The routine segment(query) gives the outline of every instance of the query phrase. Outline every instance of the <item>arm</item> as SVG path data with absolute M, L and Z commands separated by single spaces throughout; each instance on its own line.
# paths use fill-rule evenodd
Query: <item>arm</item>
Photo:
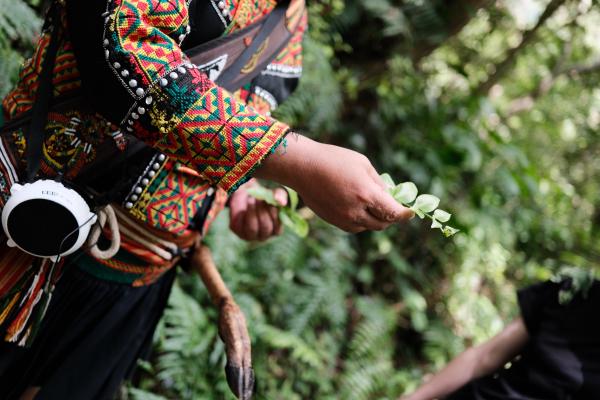
M 289 131 L 287 126 L 240 103 L 189 62 L 179 46 L 188 28 L 187 4 L 185 0 L 162 1 L 140 0 L 67 0 L 70 29 L 80 69 L 90 98 L 96 98 L 96 108 L 112 121 L 118 122 L 122 130 L 132 133 L 152 146 L 196 171 L 212 184 L 231 193 L 258 169 L 259 176 L 285 184 L 297 190 L 309 207 L 326 220 L 348 231 L 356 232 L 367 229 L 383 229 L 392 223 L 409 218 L 413 214 L 396 203 L 386 191 L 375 170 L 364 156 L 352 151 L 302 138 L 289 141 L 286 155 L 271 155 Z
M 324 220 L 349 232 L 359 232 L 366 229 L 383 230 L 392 223 L 412 218 L 413 213 L 397 203 L 387 191 L 377 172 L 364 155 L 344 148 L 320 143 L 300 135 L 292 134 L 288 140 L 285 152 L 277 152 L 266 159 L 256 173 L 257 177 L 275 181 L 294 189 L 299 193 L 306 205 Z
M 472 380 L 489 374 L 500 368 L 517 355 L 529 339 L 527 331 L 522 319 L 519 317 L 508 325 L 504 330 L 494 337 L 481 345 L 467 349 L 410 395 L 402 397 L 401 400 L 429 400 L 443 397 L 453 392 Z

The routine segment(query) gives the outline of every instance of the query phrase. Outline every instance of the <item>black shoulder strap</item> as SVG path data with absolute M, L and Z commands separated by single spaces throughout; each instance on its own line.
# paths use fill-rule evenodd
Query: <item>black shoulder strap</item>
M 41 72 L 39 78 L 39 84 L 36 95 L 36 100 L 32 108 L 31 113 L 32 117 L 29 126 L 25 126 L 26 152 L 27 165 L 26 176 L 27 182 L 33 181 L 39 169 L 42 155 L 43 142 L 45 135 L 45 128 L 47 121 L 50 101 L 52 97 L 52 79 L 55 60 L 59 44 L 59 25 L 57 8 L 54 2 L 50 5 L 48 16 L 48 25 L 52 30 L 50 41 L 45 54 Z
M 289 0 L 278 1 L 278 3 L 274 10 L 270 12 L 268 16 L 246 27 L 225 37 L 221 37 L 185 50 L 186 54 L 192 63 L 200 67 L 216 68 L 217 72 L 216 77 L 209 76 L 220 86 L 232 92 L 242 87 L 258 75 L 280 52 L 290 41 L 301 18 L 289 18 L 292 16 L 303 12 L 305 7 L 304 0 L 295 0 L 293 3 Z
M 288 35 L 276 35 L 271 39 L 270 38 L 276 27 L 284 23 L 287 9 L 289 1 L 281 1 L 272 12 L 268 15 L 256 37 L 253 38 L 251 44 L 246 49 L 228 69 L 224 71 L 217 80 L 218 84 L 227 89 L 233 91 L 238 89 L 250 81 L 262 71 L 258 67 L 260 62 L 250 63 L 253 57 L 260 58 L 263 54 L 267 56 L 268 62 L 272 61 L 279 51 L 266 55 L 264 49 L 261 51 L 260 49 L 267 46 L 267 40 L 277 40 L 283 45 L 287 44 L 293 32 Z M 244 71 L 245 67 L 249 67 L 250 71 Z

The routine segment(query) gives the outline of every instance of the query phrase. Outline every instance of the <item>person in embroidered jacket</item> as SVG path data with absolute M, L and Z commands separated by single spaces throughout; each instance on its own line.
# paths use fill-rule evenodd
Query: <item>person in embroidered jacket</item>
M 278 3 L 274 0 L 61 0 L 60 19 L 53 24 L 62 28 L 53 77 L 54 98 L 62 98 L 83 92 L 89 105 L 49 113 L 40 176 L 52 177 L 62 173 L 68 179 L 76 179 L 98 156 L 103 145 L 125 149 L 124 131 L 147 143 L 152 150 L 136 163 L 140 174 L 131 178 L 131 189 L 124 204 L 114 206 L 122 239 L 119 251 L 111 259 L 101 259 L 88 250 L 68 258 L 54 271 L 49 263 L 0 244 L 0 332 L 6 341 L 0 345 L 0 390 L 6 398 L 19 398 L 28 387 L 38 387 L 28 394 L 40 398 L 111 399 L 124 376 L 131 372 L 137 358 L 149 348 L 152 334 L 164 308 L 173 279 L 179 251 L 190 246 L 198 230 L 204 231 L 231 194 L 232 229 L 244 239 L 264 239 L 278 231 L 278 222 L 266 206 L 244 195 L 244 183 L 252 176 L 271 180 L 295 189 L 310 208 L 327 221 L 347 231 L 378 230 L 411 217 L 413 213 L 395 203 L 367 158 L 351 150 L 320 143 L 290 132 L 289 126 L 270 117 L 270 111 L 294 90 L 302 68 L 301 41 L 307 22 L 302 0 L 291 0 L 287 13 L 287 24 L 297 27 L 290 42 L 257 78 L 233 94 L 216 85 L 202 69 L 189 62 L 182 49 L 235 33 L 271 13 Z M 30 110 L 35 101 L 41 67 L 50 39 L 50 32 L 43 32 L 33 57 L 23 67 L 18 85 L 2 102 L 5 121 L 12 121 Z M 0 165 L 0 207 L 6 202 L 10 189 L 24 169 L 26 144 L 22 130 L 17 129 L 0 142 L 2 161 Z M 285 152 L 276 150 L 288 134 Z

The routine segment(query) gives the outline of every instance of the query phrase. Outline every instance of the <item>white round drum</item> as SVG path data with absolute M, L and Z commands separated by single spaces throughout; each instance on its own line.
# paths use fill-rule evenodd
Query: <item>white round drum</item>
M 22 184 L 14 184 L 11 188 L 11 195 L 2 211 L 1 219 L 3 229 L 8 238 L 8 245 L 12 247 L 16 246 L 25 252 L 38 257 L 51 258 L 55 259 L 72 253 L 79 249 L 85 241 L 93 224 L 97 218 L 81 195 L 74 190 L 66 187 L 62 183 L 52 180 L 39 180 L 32 183 Z

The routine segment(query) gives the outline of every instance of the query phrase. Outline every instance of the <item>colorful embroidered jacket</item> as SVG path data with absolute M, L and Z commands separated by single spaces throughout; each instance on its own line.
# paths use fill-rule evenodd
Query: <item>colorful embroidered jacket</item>
M 280 142 L 288 130 L 288 126 L 272 118 L 269 113 L 295 89 L 302 67 L 301 42 L 306 26 L 306 13 L 294 15 L 294 0 L 287 18 L 302 18 L 291 41 L 257 78 L 235 93 L 229 93 L 210 80 L 206 73 L 188 61 L 181 47 L 196 45 L 214 38 L 236 32 L 268 14 L 276 5 L 276 0 L 66 0 L 61 12 L 62 32 L 53 75 L 54 98 L 84 92 L 91 106 L 49 114 L 40 172 L 47 177 L 62 173 L 68 178 L 74 178 L 96 157 L 99 146 L 109 141 L 122 150 L 127 146 L 122 132 L 129 132 L 159 151 L 136 180 L 125 209 L 126 223 L 134 230 L 142 226 L 179 242 L 184 242 L 192 218 L 202 209 L 204 200 L 216 190 L 216 200 L 206 219 L 206 225 L 222 206 L 227 193 L 236 189 Z M 50 264 L 29 257 L 0 243 L 0 324 L 6 331 L 6 339 L 23 342 L 30 336 L 24 324 L 40 301 L 40 296 L 35 296 L 46 280 L 55 278 L 47 274 Z M 87 271 L 100 277 L 136 285 L 150 284 L 173 264 L 141 247 L 134 237 L 124 234 L 120 253 L 111 260 L 97 260 L 86 254 L 80 263 Z M 9 121 L 30 110 L 35 100 L 41 66 L 50 40 L 50 33 L 42 34 L 33 57 L 24 64 L 17 87 L 2 102 L 4 120 Z M 22 131 L 18 130 L 0 142 L 0 207 L 8 199 L 10 187 L 24 170 L 25 142 Z

